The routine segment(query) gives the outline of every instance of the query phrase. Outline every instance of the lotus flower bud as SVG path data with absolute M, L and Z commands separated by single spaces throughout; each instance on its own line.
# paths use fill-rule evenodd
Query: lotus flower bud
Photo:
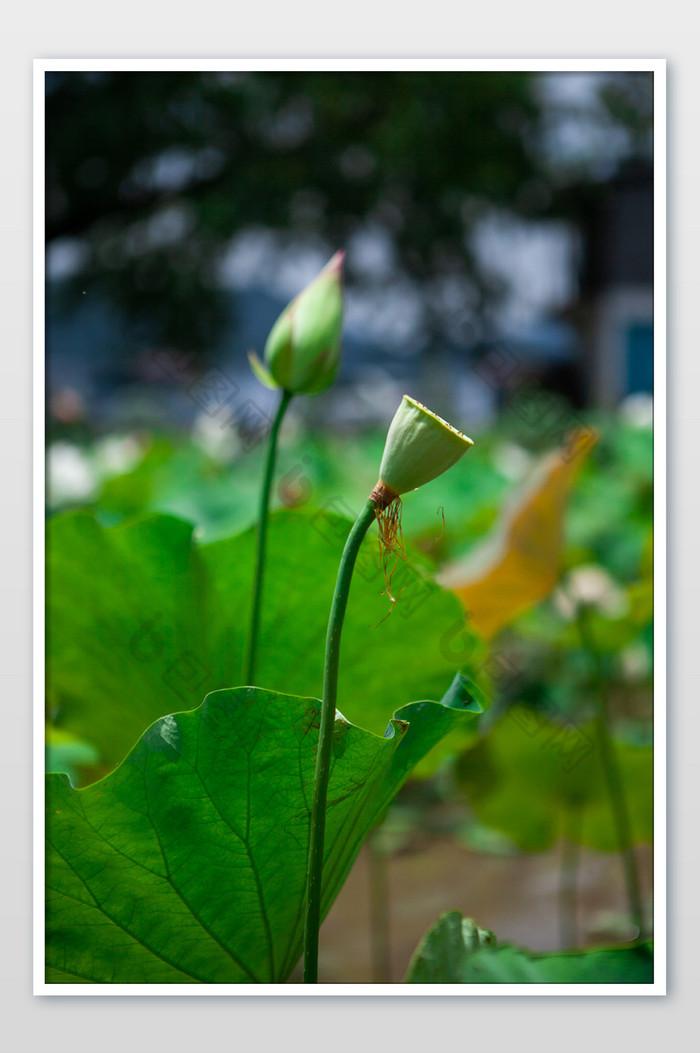
M 295 394 L 309 394 L 321 392 L 333 384 L 340 362 L 343 313 L 343 294 L 342 283 L 344 252 L 338 251 L 316 278 L 289 303 L 275 323 L 266 342 L 263 365 L 253 351 L 249 353 L 251 367 L 258 378 L 268 387 L 279 388 Z
M 432 480 L 450 468 L 473 444 L 472 440 L 418 402 L 404 394 L 401 404 L 390 425 L 381 464 L 379 481 L 372 494 L 380 509 L 388 506 L 395 498 Z

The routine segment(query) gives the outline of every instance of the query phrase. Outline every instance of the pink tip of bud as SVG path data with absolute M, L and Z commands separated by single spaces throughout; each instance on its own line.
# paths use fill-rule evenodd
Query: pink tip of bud
M 346 250 L 342 249 L 335 253 L 326 266 L 325 270 L 330 271 L 342 271 L 346 254 Z

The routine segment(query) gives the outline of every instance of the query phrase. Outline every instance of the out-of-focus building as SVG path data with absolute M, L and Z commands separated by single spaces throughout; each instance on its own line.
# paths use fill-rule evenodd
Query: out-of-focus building
M 630 393 L 653 393 L 653 241 L 654 237 L 653 172 L 651 164 L 635 163 L 624 168 L 606 184 L 594 204 L 584 207 L 581 226 L 582 244 L 581 287 L 578 301 L 566 314 L 581 336 L 581 357 L 586 401 L 592 405 L 615 406 Z
M 310 403 L 307 417 L 349 428 L 381 423 L 387 410 L 405 389 L 420 394 L 443 412 L 487 420 L 513 398 L 513 387 L 522 387 L 525 378 L 563 397 L 576 410 L 589 406 L 616 407 L 628 394 L 653 392 L 653 169 L 639 162 L 593 188 L 590 183 L 566 191 L 575 220 L 542 228 L 504 223 L 497 239 L 492 236 L 487 245 L 490 266 L 500 259 L 526 311 L 506 313 L 484 342 L 444 338 L 423 348 L 417 339 L 399 354 L 368 327 L 347 326 L 343 366 L 337 387 L 319 404 Z M 199 410 L 189 391 L 192 384 L 152 366 L 164 356 L 160 347 L 155 360 L 143 343 L 139 346 L 120 311 L 92 291 L 66 312 L 60 309 L 60 282 L 48 281 L 47 318 L 48 375 L 51 391 L 74 391 L 83 401 L 90 416 L 108 426 L 162 421 L 187 424 Z M 204 377 L 226 373 L 230 387 L 271 413 L 275 399 L 252 378 L 244 351 L 251 346 L 261 351 L 270 327 L 285 304 L 286 295 L 258 284 L 229 289 L 230 319 L 223 340 L 194 371 Z

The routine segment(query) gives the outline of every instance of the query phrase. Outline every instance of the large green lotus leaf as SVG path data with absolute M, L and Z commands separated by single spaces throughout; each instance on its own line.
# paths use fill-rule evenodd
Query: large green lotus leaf
M 481 947 L 496 946 L 496 938 L 490 930 L 482 929 L 471 919 L 463 918 L 459 912 L 453 911 L 442 915 L 423 937 L 411 960 L 404 983 L 461 983 L 467 956 Z
M 76 791 L 64 775 L 47 775 L 47 983 L 208 983 L 285 982 L 301 954 L 309 819 L 321 703 L 249 687 L 211 693 L 197 710 L 165 716 L 150 727 L 120 766 L 102 781 Z M 455 682 L 444 703 L 420 702 L 399 709 L 382 738 L 338 718 L 335 722 L 325 844 L 323 914 L 327 913 L 372 825 L 378 820 L 418 759 L 452 728 L 473 718 L 480 709 Z
M 97 749 L 102 766 L 86 774 L 94 777 L 115 767 L 152 721 L 165 714 L 196 706 L 208 691 L 243 684 L 243 657 L 249 621 L 255 534 L 253 529 L 225 540 L 198 546 L 189 524 L 168 516 L 151 516 L 114 527 L 102 527 L 91 514 L 60 515 L 49 523 L 48 558 L 48 713 L 54 724 Z M 458 601 L 434 583 L 415 557 L 398 564 L 391 585 L 393 609 L 378 561 L 377 536 L 366 540 L 355 571 L 343 635 L 338 707 L 349 720 L 381 735 L 394 707 L 418 698 L 440 697 L 455 670 L 464 666 L 476 650 L 476 638 L 466 629 Z M 323 512 L 281 512 L 271 518 L 257 682 L 261 686 L 312 698 L 321 693 L 326 626 L 341 553 L 350 525 L 349 520 Z
M 653 955 L 651 942 L 647 941 L 601 949 L 571 952 L 535 953 L 507 945 L 497 946 L 492 934 L 477 928 L 470 919 L 463 919 L 459 912 L 448 912 L 440 917 L 423 938 L 412 959 L 404 983 L 603 983 L 636 984 L 653 982 Z
M 558 837 L 564 835 L 595 849 L 610 851 L 619 848 L 594 726 L 556 723 L 525 707 L 513 707 L 471 747 L 461 754 L 457 766 L 457 778 L 481 822 L 506 834 L 524 851 L 543 851 Z M 653 841 L 653 754 L 651 746 L 615 741 L 614 746 L 624 786 L 634 843 Z
M 106 531 L 88 514 L 68 514 L 49 521 L 47 539 L 47 715 L 57 727 L 94 746 L 105 766 L 114 767 L 152 721 L 165 713 L 197 705 L 187 678 L 188 660 L 196 662 L 204 649 L 202 609 L 195 587 L 199 574 L 190 525 L 169 517 L 150 518 Z

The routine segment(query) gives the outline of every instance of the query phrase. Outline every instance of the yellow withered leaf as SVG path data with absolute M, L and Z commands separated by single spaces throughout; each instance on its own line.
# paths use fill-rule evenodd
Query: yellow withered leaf
M 584 460 L 599 438 L 592 429 L 582 427 L 569 436 L 566 446 L 543 457 L 524 487 L 505 508 L 494 534 L 465 559 L 444 567 L 439 576 L 440 584 L 456 593 L 468 613 L 473 626 L 484 638 L 490 638 L 521 613 L 547 596 L 559 581 L 564 541 L 564 511 L 572 485 Z

